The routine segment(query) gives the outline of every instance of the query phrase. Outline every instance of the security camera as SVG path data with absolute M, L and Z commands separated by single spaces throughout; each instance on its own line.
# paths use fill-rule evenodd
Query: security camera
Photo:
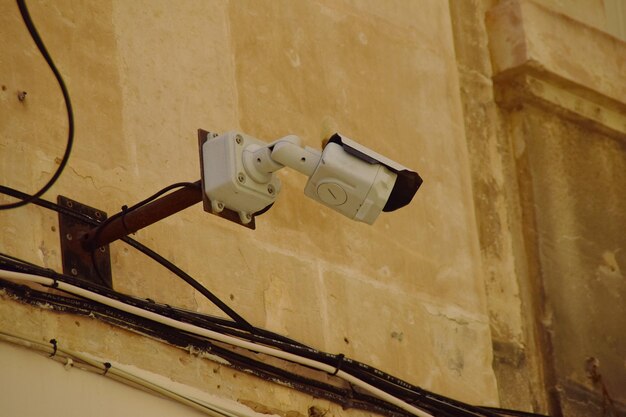
M 423 181 L 417 173 L 339 134 L 332 135 L 322 152 L 301 144 L 300 138 L 290 135 L 268 143 L 239 132 L 230 132 L 220 135 L 202 131 L 206 134 L 206 140 L 201 140 L 202 180 L 204 194 L 209 203 L 204 205 L 206 210 L 217 215 L 225 211 L 236 214 L 238 218 L 229 218 L 249 227 L 255 216 L 268 210 L 275 201 L 282 186 L 275 172 L 286 166 L 310 177 L 303 191 L 307 196 L 352 219 L 370 224 L 374 223 L 381 211 L 389 212 L 405 206 L 410 202 Z

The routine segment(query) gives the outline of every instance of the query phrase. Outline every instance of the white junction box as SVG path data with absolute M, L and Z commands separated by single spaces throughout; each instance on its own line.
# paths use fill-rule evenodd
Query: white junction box
M 219 213 L 227 208 L 238 213 L 242 223 L 246 224 L 250 222 L 254 214 L 273 204 L 280 190 L 280 181 L 274 173 L 269 173 L 263 178 L 250 176 L 244 167 L 243 158 L 244 149 L 253 144 L 252 148 L 263 147 L 268 144 L 248 135 L 233 131 L 209 139 L 202 145 L 204 173 L 204 192 L 210 201 L 213 212 Z

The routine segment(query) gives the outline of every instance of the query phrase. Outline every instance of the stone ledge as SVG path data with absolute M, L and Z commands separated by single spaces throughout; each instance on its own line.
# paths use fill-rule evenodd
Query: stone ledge
M 530 0 L 508 0 L 491 9 L 486 16 L 497 101 L 501 106 L 512 108 L 526 102 L 546 106 L 578 121 L 588 121 L 595 126 L 615 135 L 626 136 L 626 43 L 606 33 L 543 7 Z
M 523 65 L 531 60 L 537 62 L 549 72 L 556 74 L 565 79 L 584 86 L 619 101 L 626 101 L 626 43 L 606 33 L 543 7 L 530 0 L 509 0 L 490 10 L 486 17 L 486 24 L 489 36 L 489 44 L 494 74 L 498 74 Z
M 594 91 L 538 69 L 532 62 L 512 70 L 494 76 L 495 96 L 496 102 L 505 109 L 518 109 L 525 104 L 533 104 L 547 110 L 558 114 L 579 124 L 592 128 L 612 137 L 626 139 L 626 104 L 613 100 Z

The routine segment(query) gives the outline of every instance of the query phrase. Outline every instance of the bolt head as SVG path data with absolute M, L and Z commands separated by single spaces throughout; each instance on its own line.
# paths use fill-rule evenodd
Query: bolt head
M 73 238 L 72 234 L 68 233 L 66 235 L 66 239 L 71 241 Z
M 243 142 L 243 137 L 241 135 L 237 134 L 235 137 L 235 140 L 237 144 L 242 144 Z
M 243 173 L 239 173 L 237 177 L 238 182 L 243 183 L 245 182 L 245 175 Z
M 275 193 L 275 189 L 273 185 L 269 184 L 267 187 L 267 190 L 270 195 L 273 195 Z
M 70 272 L 71 272 L 72 275 L 77 276 L 78 274 L 78 272 L 76 268 L 72 268 Z

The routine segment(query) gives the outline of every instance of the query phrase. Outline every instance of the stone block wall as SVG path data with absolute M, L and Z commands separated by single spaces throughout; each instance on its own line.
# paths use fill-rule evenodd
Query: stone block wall
M 625 84 L 626 46 L 609 26 L 602 2 L 587 2 L 519 1 L 492 1 L 451 2 L 455 38 L 480 237 L 493 339 L 494 365 L 503 406 L 549 411 L 550 415 L 579 416 L 606 413 L 623 414 L 624 330 L 618 319 L 623 313 L 620 301 L 625 292 L 620 277 L 621 254 L 626 228 L 623 204 L 626 194 L 623 180 L 626 130 Z
M 298 2 L 113 1 L 91 2 L 28 2 L 34 20 L 68 85 L 76 115 L 76 141 L 70 162 L 59 182 L 44 198 L 54 200 L 59 193 L 112 214 L 173 182 L 199 179 L 197 128 L 220 132 L 237 129 L 267 141 L 297 133 L 307 145 L 320 149 L 321 141 L 336 130 L 419 172 L 426 179 L 414 202 L 403 210 L 381 216 L 374 226 L 355 223 L 303 196 L 305 178 L 293 170 L 280 173 L 283 189 L 274 208 L 259 218 L 254 232 L 205 213 L 199 204 L 137 233 L 134 237 L 170 259 L 210 289 L 251 322 L 325 350 L 354 357 L 411 382 L 468 402 L 497 405 L 496 381 L 491 366 L 491 337 L 488 319 L 449 10 L 446 2 L 363 2 L 322 0 Z M 304 413 L 318 399 L 244 375 L 238 375 L 204 359 L 181 359 L 186 353 L 95 321 L 42 311 L 3 297 L 0 307 L 0 328 L 42 340 L 55 338 L 75 350 L 89 352 L 158 373 L 209 392 L 280 411 Z M 2 132 L 0 175 L 2 183 L 31 193 L 51 175 L 63 150 L 67 128 L 62 99 L 53 77 L 31 41 L 13 2 L 1 3 L 3 64 L 0 68 L 0 124 Z M 115 290 L 210 314 L 221 314 L 189 286 L 119 241 L 110 245 Z M 56 214 L 30 206 L 1 213 L 1 251 L 59 271 L 61 262 Z M 26 101 L 17 100 L 17 91 L 27 91 Z
M 136 233 L 134 237 L 180 266 L 256 326 L 264 327 L 324 350 L 353 357 L 420 386 L 468 402 L 568 416 L 593 415 L 611 402 L 614 413 L 623 413 L 625 330 L 623 324 L 626 170 L 626 44 L 614 35 L 611 1 L 467 0 L 373 1 L 365 0 L 247 1 L 32 1 L 27 2 L 35 23 L 68 86 L 76 117 L 76 141 L 68 167 L 45 199 L 64 195 L 112 214 L 173 182 L 199 180 L 197 128 L 220 132 L 239 130 L 268 142 L 291 133 L 318 150 L 325 138 L 337 131 L 419 172 L 425 181 L 409 207 L 381 216 L 373 226 L 355 223 L 303 196 L 305 177 L 289 169 L 279 174 L 284 188 L 272 209 L 258 218 L 255 232 L 205 213 L 199 204 Z M 163 343 L 95 320 L 30 307 L 0 293 L 0 330 L 44 341 L 55 338 L 70 348 L 149 371 L 263 412 L 292 416 L 307 415 L 312 404 L 331 414 L 361 414 L 282 386 L 270 383 Z M 0 2 L 0 184 L 33 193 L 57 169 L 68 129 L 62 97 L 52 75 L 29 36 L 14 2 Z M 122 243 L 110 245 L 115 290 L 209 314 L 224 315 L 184 282 Z M 55 270 L 62 269 L 57 214 L 32 206 L 0 212 L 0 251 Z

